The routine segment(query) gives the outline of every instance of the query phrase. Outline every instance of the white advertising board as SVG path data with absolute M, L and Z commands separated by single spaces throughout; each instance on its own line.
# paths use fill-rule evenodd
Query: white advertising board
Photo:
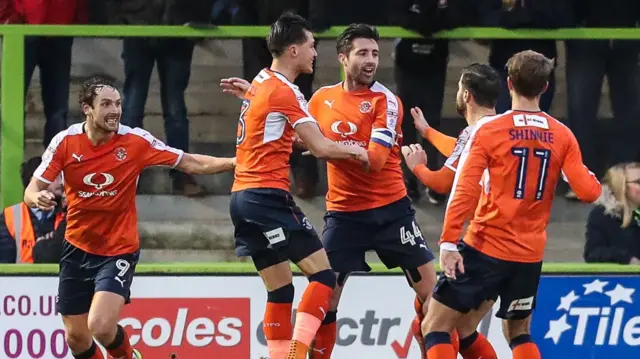
M 133 296 L 132 304 L 126 306 L 120 322 L 129 331 L 132 344 L 142 350 L 146 358 L 158 359 L 169 358 L 171 353 L 177 354 L 179 359 L 214 358 L 263 359 L 268 357 L 261 326 L 266 296 L 261 280 L 254 276 L 198 276 L 192 277 L 170 276 L 166 277 L 137 277 L 132 288 Z M 403 276 L 352 276 L 347 283 L 338 312 L 338 340 L 332 358 L 420 359 L 419 349 L 410 332 L 410 323 L 414 316 L 413 305 L 413 292 Z M 64 332 L 60 316 L 54 311 L 58 280 L 54 277 L 0 277 L 0 357 L 13 359 L 18 358 L 49 359 L 72 358 L 64 340 Z M 501 359 L 511 359 L 511 353 L 502 335 L 500 323 L 495 317 L 481 327 L 488 331 L 490 339 Z M 296 289 L 295 308 L 308 282 L 304 277 L 296 277 L 293 282 Z

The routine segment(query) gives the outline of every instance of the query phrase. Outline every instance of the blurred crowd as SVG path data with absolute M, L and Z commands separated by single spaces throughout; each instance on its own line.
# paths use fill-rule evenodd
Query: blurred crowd
M 401 26 L 427 36 L 421 39 L 399 39 L 395 41 L 394 62 L 397 91 L 406 108 L 420 107 L 431 125 L 439 130 L 449 56 L 450 40 L 436 40 L 427 37 L 437 31 L 467 26 L 552 29 L 578 27 L 637 27 L 640 23 L 640 1 L 634 0 L 341 0 L 126 0 L 0 0 L 0 20 L 6 23 L 49 24 L 178 25 L 204 26 L 229 25 L 270 25 L 283 11 L 293 11 L 308 18 L 314 30 L 320 32 L 332 26 L 360 22 L 378 25 Z M 640 186 L 638 169 L 627 164 L 640 158 L 640 142 L 636 140 L 640 125 L 640 40 L 580 40 L 570 39 L 562 42 L 566 54 L 567 124 L 578 138 L 586 165 L 600 176 L 610 167 L 619 175 L 608 173 L 609 178 L 625 178 L 624 186 L 612 185 L 612 195 L 619 203 L 635 189 L 625 190 L 626 185 Z M 201 39 L 181 38 L 123 38 L 121 55 L 124 63 L 123 112 L 122 123 L 134 127 L 144 127 L 144 114 L 152 71 L 156 66 L 160 84 L 160 93 L 167 145 L 189 152 L 189 122 L 185 100 L 185 91 L 189 82 L 194 48 Z M 48 144 L 54 135 L 68 126 L 71 56 L 74 38 L 65 37 L 27 37 L 25 45 L 25 95 L 35 68 L 39 68 L 45 119 L 43 145 Z M 484 40 L 480 42 L 490 48 L 488 62 L 506 78 L 505 63 L 512 55 L 522 50 L 531 49 L 553 59 L 559 58 L 556 40 Z M 294 151 L 291 160 L 295 194 L 303 199 L 315 196 L 319 178 L 318 164 L 314 158 Z M 608 81 L 613 117 L 609 133 L 615 137 L 604 165 L 598 163 L 600 136 L 597 114 L 605 75 Z M 243 78 L 250 79 L 272 61 L 264 39 L 248 38 L 242 40 Z M 640 214 L 634 207 L 630 213 L 609 206 L 589 217 L 588 243 L 598 243 L 592 224 L 609 217 L 635 232 L 627 235 L 636 239 L 640 230 Z M 171 171 L 174 193 L 189 196 L 205 196 L 206 190 L 189 175 Z M 420 187 L 414 176 L 408 176 L 407 188 L 413 201 L 427 200 L 434 205 L 444 202 L 446 196 Z M 627 256 L 606 255 L 593 244 L 585 248 L 585 260 L 628 262 Z M 419 141 L 409 110 L 404 112 L 403 143 L 415 143 Z M 541 108 L 548 112 L 554 99 L 556 80 L 555 73 L 541 101 Z M 313 75 L 302 75 L 295 82 L 308 99 L 313 94 Z M 498 113 L 509 110 L 510 100 L 505 81 L 497 106 Z M 36 231 L 36 237 L 54 232 L 59 227 L 54 217 L 51 227 Z M 428 157 L 435 160 L 440 156 L 435 148 L 425 142 Z M 432 170 L 440 169 L 443 159 L 428 161 Z M 630 258 L 640 259 L 640 245 Z M 633 206 L 634 200 L 624 200 L 625 206 Z M 574 194 L 568 189 L 565 197 L 574 198 Z M 9 224 L 6 209 L 3 218 Z M 4 232 L 0 229 L 0 243 Z

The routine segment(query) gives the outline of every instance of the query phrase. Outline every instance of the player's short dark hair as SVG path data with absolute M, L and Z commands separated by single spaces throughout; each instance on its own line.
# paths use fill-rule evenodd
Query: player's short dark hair
M 542 93 L 554 68 L 554 61 L 541 54 L 531 50 L 527 50 L 514 54 L 508 61 L 506 65 L 509 79 L 510 78 L 516 93 L 527 98 L 534 98 Z
M 501 78 L 497 71 L 489 65 L 475 63 L 463 68 L 461 76 L 461 83 L 463 88 L 470 92 L 478 105 L 483 107 L 490 108 L 495 107 L 501 87 Z
M 336 48 L 338 54 L 348 55 L 353 48 L 353 41 L 360 38 L 371 39 L 378 42 L 380 37 L 378 31 L 375 26 L 370 25 L 361 23 L 356 23 L 348 26 L 341 34 L 337 39 Z
M 79 102 L 81 107 L 85 103 L 92 107 L 94 104 L 94 100 L 97 95 L 98 91 L 97 90 L 104 87 L 109 87 L 116 88 L 115 79 L 107 75 L 96 75 L 88 78 L 82 82 L 80 91 L 79 96 Z
M 282 55 L 289 46 L 296 44 L 303 44 L 307 39 L 306 32 L 312 32 L 311 27 L 307 20 L 301 16 L 290 12 L 285 12 L 271 25 L 269 33 L 266 39 L 268 48 L 273 57 L 278 57 Z
M 41 157 L 35 156 L 26 161 L 21 164 L 20 170 L 20 174 L 22 182 L 25 188 L 27 187 L 33 175 L 38 167 L 42 162 Z

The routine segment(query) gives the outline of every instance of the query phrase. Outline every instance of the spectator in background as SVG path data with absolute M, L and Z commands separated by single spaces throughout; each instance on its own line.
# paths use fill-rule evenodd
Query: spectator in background
M 610 144 L 609 158 L 605 164 L 605 168 L 621 162 L 636 161 L 640 150 L 640 143 L 637 139 L 640 128 L 640 67 L 639 63 L 640 47 L 640 40 L 567 40 L 565 44 L 567 60 L 566 68 L 567 88 L 568 124 L 578 140 L 586 165 L 597 173 L 602 172 L 598 161 L 601 157 L 602 148 L 599 144 L 598 137 L 603 136 L 598 127 L 597 115 L 602 92 L 603 77 L 608 77 L 610 99 L 614 118 L 610 137 L 614 139 Z M 640 0 L 572 0 L 574 15 L 580 27 L 637 27 L 640 20 Z M 575 200 L 575 194 L 568 190 L 566 197 Z
M 57 133 L 67 128 L 68 103 L 69 99 L 71 62 L 73 37 L 30 36 L 25 38 L 25 98 L 35 69 L 39 68 L 41 96 L 45 118 L 43 145 L 45 148 Z M 2 23 L 39 25 L 44 24 L 85 24 L 87 20 L 86 0 L 59 0 L 55 1 L 31 0 L 3 0 L 0 4 L 0 19 Z
M 571 14 L 570 0 L 484 0 L 480 2 L 479 15 L 484 26 L 495 27 L 501 27 L 509 29 L 526 28 L 556 28 L 573 26 Z M 532 50 L 540 53 L 551 59 L 557 60 L 556 40 L 516 39 L 512 40 L 491 40 L 490 47 L 489 64 L 501 73 L 503 82 L 496 106 L 497 113 L 501 113 L 511 109 L 511 100 L 507 84 L 507 72 L 505 67 L 508 60 L 512 55 L 525 50 Z M 540 107 L 542 111 L 549 111 L 555 92 L 555 71 L 549 76 L 549 84 L 547 89 L 540 99 Z
M 439 130 L 444 95 L 449 54 L 449 41 L 429 38 L 404 38 L 397 40 L 394 52 L 394 68 L 398 96 L 402 99 L 405 110 L 402 125 L 403 143 L 417 143 L 422 142 L 428 158 L 432 159 L 427 163 L 430 170 L 439 170 L 444 159 L 431 143 L 424 143 L 415 128 L 409 109 L 419 107 L 423 112 L 430 125 Z M 405 0 L 400 7 L 401 11 L 398 18 L 399 24 L 406 28 L 417 32 L 426 37 L 430 37 L 435 32 L 460 26 L 471 25 L 475 16 L 474 11 L 465 4 L 465 0 L 456 1 L 452 0 L 427 1 L 421 0 Z M 422 196 L 419 182 L 403 162 L 408 194 L 413 201 L 419 201 Z M 441 204 L 446 196 L 427 188 L 426 195 L 430 204 Z
M 185 38 L 146 38 L 124 37 L 122 55 L 124 63 L 125 82 L 123 88 L 123 111 L 121 123 L 128 126 L 143 128 L 143 122 L 152 71 L 156 65 L 160 84 L 160 94 L 167 145 L 188 152 L 189 148 L 189 122 L 185 100 L 185 92 L 189 82 L 192 59 L 195 43 L 193 39 Z M 184 2 L 173 0 L 166 0 L 153 2 L 137 1 L 118 1 L 106 0 L 104 8 L 109 17 L 100 21 L 110 24 L 143 25 L 183 25 L 190 22 L 197 23 L 209 23 L 213 1 L 207 0 Z M 174 193 L 195 197 L 205 195 L 206 191 L 202 185 L 198 184 L 193 176 L 171 169 L 170 174 L 172 180 Z
M 233 25 L 269 25 L 277 20 L 282 13 L 289 11 L 296 13 L 308 19 L 319 19 L 318 14 L 321 10 L 320 0 L 276 0 L 268 1 L 237 0 L 237 11 L 234 16 Z M 301 198 L 313 198 L 316 194 L 316 189 L 319 179 L 318 164 L 315 156 L 304 156 L 302 150 L 294 148 L 290 161 L 295 187 L 292 193 Z M 270 66 L 272 60 L 272 56 L 268 49 L 264 38 L 242 38 L 243 72 L 244 78 L 250 81 L 264 68 Z M 314 74 L 301 74 L 296 78 L 295 83 L 308 101 L 312 97 Z M 312 26 L 317 25 L 318 21 L 310 21 Z M 314 26 L 314 31 L 322 30 Z M 309 15 L 313 11 L 316 15 Z
M 640 264 L 640 162 L 617 164 L 608 170 L 604 178 L 603 193 L 590 213 L 587 224 L 586 243 L 584 250 L 584 258 L 586 262 L 597 263 Z
M 55 194 L 58 204 L 52 212 L 45 212 L 36 208 L 29 208 L 24 202 L 5 208 L 0 217 L 0 263 L 58 263 L 62 249 L 62 243 L 66 227 L 66 205 L 64 200 L 62 180 L 58 179 L 49 186 L 48 190 Z M 33 157 L 21 165 L 21 176 L 24 187 L 28 185 L 35 171 L 41 162 L 41 157 Z

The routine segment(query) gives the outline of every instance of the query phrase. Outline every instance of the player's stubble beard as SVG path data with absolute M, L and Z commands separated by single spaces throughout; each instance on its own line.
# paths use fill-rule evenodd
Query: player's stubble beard
M 120 120 L 120 116 L 116 114 L 107 114 L 99 121 L 94 119 L 94 126 L 102 132 L 108 134 L 117 132 L 119 126 Z M 109 124 L 106 122 L 111 120 L 115 119 L 115 124 Z
M 352 77 L 357 85 L 366 87 L 370 86 L 373 81 L 377 70 L 377 66 L 372 64 L 364 64 L 360 66 L 354 71 L 355 75 Z M 364 68 L 373 68 L 373 69 L 370 75 L 364 72 Z
M 463 100 L 461 96 L 457 96 L 456 101 L 456 109 L 457 113 L 461 115 L 462 117 L 466 119 L 467 109 L 466 103 Z

